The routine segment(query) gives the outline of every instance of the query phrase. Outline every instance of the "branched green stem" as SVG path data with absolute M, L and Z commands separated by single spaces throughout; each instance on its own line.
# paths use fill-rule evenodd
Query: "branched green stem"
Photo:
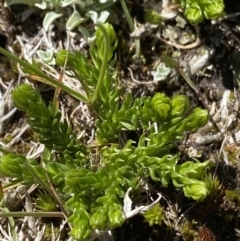
M 98 24 L 96 35 L 97 40 L 90 49 L 90 55 L 94 64 L 89 62 L 87 58 L 77 52 L 66 55 L 66 51 L 61 51 L 57 57 L 60 66 L 64 66 L 68 57 L 68 67 L 78 74 L 90 89 L 91 99 L 88 100 L 88 94 L 84 96 L 84 101 L 88 101 L 91 108 L 96 108 L 100 118 L 96 118 L 96 134 L 91 146 L 87 146 L 78 139 L 71 126 L 67 121 L 62 121 L 60 110 L 51 103 L 47 106 L 38 90 L 27 84 L 18 85 L 12 93 L 13 102 L 19 109 L 27 112 L 27 121 L 46 148 L 41 157 L 41 162 L 35 159 L 28 159 L 22 154 L 10 153 L 0 147 L 0 151 L 6 154 L 0 157 L 0 172 L 1 176 L 14 178 L 13 181 L 27 185 L 36 184 L 44 189 L 39 195 L 37 207 L 43 210 L 55 210 L 56 204 L 61 208 L 61 212 L 11 212 L 2 205 L 0 217 L 9 217 L 11 229 L 15 227 L 13 217 L 66 217 L 70 228 L 69 235 L 78 240 L 85 240 L 91 237 L 94 230 L 109 230 L 122 226 L 125 220 L 123 198 L 128 191 L 130 187 L 138 190 L 141 179 L 160 182 L 162 187 L 167 188 L 170 182 L 178 189 L 182 189 L 185 196 L 197 201 L 203 201 L 211 192 L 211 179 L 205 181 L 206 170 L 210 165 L 210 161 L 201 162 L 189 160 L 179 164 L 180 153 L 171 154 L 176 142 L 184 138 L 186 132 L 194 131 L 208 123 L 208 112 L 200 108 L 195 108 L 190 112 L 189 99 L 182 94 L 171 98 L 162 93 L 157 93 L 152 97 L 143 96 L 137 99 L 130 93 L 125 96 L 121 102 L 119 100 L 124 90 L 118 88 L 118 81 L 114 82 L 116 76 L 110 76 L 116 62 L 114 52 L 117 46 L 116 35 L 112 26 Z M 42 81 L 61 88 L 74 97 L 81 100 L 82 96 L 57 81 L 26 61 L 22 60 L 0 48 L 0 52 L 21 65 L 29 74 L 33 73 Z M 178 69 L 190 86 L 196 91 L 197 89 L 188 77 L 181 70 L 177 61 L 163 53 L 161 58 L 169 67 Z M 141 133 L 138 142 L 129 139 L 120 146 L 116 141 L 120 133 L 127 134 L 126 131 Z M 159 205 L 147 215 L 149 223 L 161 222 L 164 217 L 163 213 L 155 220 L 155 213 L 163 211 Z M 121 0 L 125 10 L 128 11 L 125 2 Z M 104 146 L 95 146 L 99 143 Z
M 108 49 L 110 45 L 109 37 L 107 32 L 105 28 L 101 24 L 97 24 L 97 25 L 102 32 L 104 36 L 104 54 L 102 62 L 102 64 L 98 80 L 95 92 L 94 93 L 92 99 L 92 103 L 94 103 L 98 97 L 99 96 L 99 92 L 103 82 L 106 69 L 108 61 L 109 49 Z

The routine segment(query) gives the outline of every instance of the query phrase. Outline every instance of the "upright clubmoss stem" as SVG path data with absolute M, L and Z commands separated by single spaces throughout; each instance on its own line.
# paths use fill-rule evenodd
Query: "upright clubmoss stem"
M 128 9 L 126 4 L 124 0 L 120 0 L 121 5 L 127 21 L 131 32 L 133 32 L 135 29 L 134 23 Z M 135 42 L 135 53 L 136 57 L 140 57 L 140 39 L 136 39 Z
M 101 67 L 99 76 L 95 92 L 94 93 L 92 99 L 92 103 L 94 103 L 98 97 L 99 95 L 100 89 L 103 83 L 105 72 L 107 67 L 108 59 L 109 52 L 110 42 L 108 34 L 106 30 L 102 24 L 97 24 L 97 25 L 102 32 L 104 36 L 104 54 L 102 62 L 102 66 Z

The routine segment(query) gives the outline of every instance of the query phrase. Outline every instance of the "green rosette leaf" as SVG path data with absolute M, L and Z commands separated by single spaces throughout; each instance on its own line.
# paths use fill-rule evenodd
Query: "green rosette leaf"
M 211 3 L 210 3 L 204 7 L 204 10 L 203 10 L 205 18 L 208 19 L 215 19 L 221 17 L 223 15 L 225 6 L 224 5 L 223 1 L 219 0 L 220 1 L 211 1 Z
M 202 22 L 204 20 L 204 16 L 203 12 L 201 8 L 197 2 L 192 2 L 194 3 L 187 4 L 184 12 L 185 16 L 186 16 L 190 23 L 194 24 Z
M 197 24 L 203 21 L 205 19 L 203 18 L 210 19 L 215 19 L 221 17 L 224 13 L 224 4 L 223 0 L 215 0 L 217 1 L 209 0 L 180 0 L 181 7 L 184 8 L 184 14 L 189 21 L 189 22 L 193 24 Z

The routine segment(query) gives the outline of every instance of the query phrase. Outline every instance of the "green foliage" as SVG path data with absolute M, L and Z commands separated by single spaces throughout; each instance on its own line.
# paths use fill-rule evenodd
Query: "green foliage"
M 56 211 L 58 208 L 56 204 L 56 203 L 55 199 L 51 196 L 47 192 L 43 190 L 44 191 L 39 190 L 39 195 L 38 193 L 37 198 L 33 199 L 35 200 L 35 208 L 39 209 L 38 210 L 47 212 L 48 211 Z
M 71 127 L 69 127 L 66 121 L 61 122 L 61 114 L 58 109 L 51 103 L 47 108 L 39 92 L 36 91 L 26 84 L 21 85 L 12 92 L 13 101 L 16 107 L 21 110 L 26 111 L 28 118 L 28 122 L 31 126 L 34 131 L 38 134 L 39 141 L 43 143 L 48 148 L 63 151 L 68 148 L 71 141 L 71 134 L 72 132 Z
M 193 220 L 190 221 L 186 220 L 181 224 L 181 232 L 185 240 L 191 240 L 195 241 L 198 240 L 199 236 L 196 230 L 196 222 Z
M 226 196 L 229 200 L 238 204 L 240 203 L 240 191 L 237 189 L 233 189 L 235 190 L 227 190 L 226 192 Z
M 0 160 L 1 164 L 1 168 L 0 166 L 1 172 L 0 170 L 1 175 L 5 176 L 12 177 L 24 183 L 25 184 L 31 184 L 37 182 L 29 171 L 26 167 L 26 163 L 37 171 L 39 177 L 40 177 L 44 180 L 46 180 L 45 175 L 45 171 L 39 164 L 36 159 L 28 159 L 24 156 L 20 154 L 16 154 L 10 153 L 0 158 L 2 159 Z
M 221 17 L 224 13 L 224 4 L 223 0 L 180 0 L 181 7 L 184 9 L 184 14 L 189 21 L 190 23 L 195 24 L 202 22 L 205 18 L 210 20 L 215 19 Z
M 216 176 L 208 175 L 205 177 L 205 181 L 206 183 L 211 196 L 215 196 L 219 194 L 218 193 L 222 190 L 221 185 L 219 180 Z
M 95 109 L 107 107 L 104 105 L 109 105 L 109 98 L 110 98 L 113 103 L 117 97 L 118 99 L 120 92 L 116 90 L 118 86 L 114 78 L 110 72 L 111 71 L 110 67 L 115 63 L 114 52 L 117 46 L 117 42 L 116 35 L 113 28 L 110 24 L 105 24 L 103 29 L 104 33 L 99 29 L 101 29 L 100 25 L 96 32 L 96 40 L 91 46 L 89 50 L 93 64 L 89 63 L 88 59 L 83 55 L 79 52 L 68 53 L 64 49 L 56 54 L 56 61 L 58 65 L 63 66 L 67 59 L 67 66 L 75 75 L 81 83 L 87 96 L 88 101 L 93 104 L 96 98 L 98 101 L 97 105 Z M 107 38 L 104 38 L 104 34 L 108 36 Z M 103 63 L 102 59 L 107 59 Z M 105 112 L 106 108 L 102 111 Z M 97 113 L 100 114 L 101 110 Z M 111 83 L 115 83 L 112 86 Z M 110 106 L 108 106 L 108 110 Z
M 195 131 L 208 122 L 208 111 L 198 108 L 190 111 L 188 98 L 182 94 L 171 98 L 160 92 L 151 97 L 143 97 L 134 99 L 131 94 L 126 95 L 121 101 L 120 96 L 124 91 L 118 87 L 114 66 L 116 59 L 114 51 L 117 45 L 116 35 L 111 24 L 99 25 L 96 33 L 96 39 L 90 48 L 91 61 L 79 52 L 68 53 L 63 50 L 57 54 L 57 63 L 61 66 L 66 62 L 66 67 L 81 83 L 85 91 L 87 102 L 95 119 L 96 136 L 92 146 L 88 146 L 77 139 L 73 130 L 66 121 L 62 121 L 61 112 L 51 103 L 47 106 L 37 90 L 25 84 L 16 87 L 12 94 L 13 101 L 17 108 L 26 112 L 29 125 L 37 134 L 39 142 L 43 143 L 46 147 L 41 157 L 41 163 L 33 159 L 28 159 L 22 155 L 10 153 L 0 158 L 0 175 L 11 177 L 26 184 L 36 183 L 44 187 L 49 180 L 56 189 L 70 215 L 68 221 L 71 227 L 70 233 L 75 239 L 82 240 L 88 238 L 95 229 L 101 230 L 110 229 L 121 226 L 125 220 L 123 209 L 123 198 L 129 188 L 137 189 L 142 179 L 146 180 L 151 179 L 167 187 L 171 182 L 178 189 L 183 190 L 185 196 L 198 201 L 204 200 L 209 193 L 208 186 L 204 178 L 209 162 L 187 161 L 179 164 L 179 154 L 171 155 L 171 149 L 176 146 L 176 141 L 182 139 L 187 131 Z M 142 133 L 138 141 L 129 140 L 125 143 L 118 144 L 123 131 L 138 131 Z M 161 223 L 161 216 L 153 216 L 152 211 L 156 208 L 160 212 L 161 207 L 155 206 L 146 216 L 152 224 L 156 222 Z M 93 154 L 98 153 L 94 159 Z
M 147 22 L 153 24 L 158 24 L 158 25 L 162 22 L 162 18 L 160 14 L 153 10 L 149 10 L 144 13 L 144 18 L 145 22 Z
M 145 221 L 147 221 L 148 222 L 150 226 L 155 225 L 161 225 L 163 220 L 164 220 L 164 211 L 163 207 L 161 207 L 159 203 L 155 205 L 144 213 L 143 215 L 145 219 Z

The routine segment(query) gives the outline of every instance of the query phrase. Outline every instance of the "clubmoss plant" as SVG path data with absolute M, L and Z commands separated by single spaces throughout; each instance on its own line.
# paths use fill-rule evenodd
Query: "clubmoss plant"
M 170 182 L 178 189 L 182 190 L 185 196 L 201 202 L 209 195 L 208 186 L 204 178 L 209 161 L 202 163 L 196 160 L 190 160 L 179 164 L 180 154 L 171 154 L 171 149 L 176 146 L 176 141 L 182 139 L 187 131 L 195 131 L 208 122 L 208 112 L 200 108 L 190 110 L 188 97 L 181 95 L 170 98 L 160 92 L 151 97 L 143 97 L 134 99 L 131 93 L 123 96 L 123 88 L 120 88 L 117 79 L 115 64 L 117 59 L 115 53 L 117 42 L 116 35 L 112 26 L 108 24 L 98 25 L 96 32 L 96 40 L 91 45 L 89 52 L 91 61 L 79 52 L 71 52 L 61 51 L 55 56 L 59 66 L 66 64 L 66 69 L 71 72 L 81 84 L 85 94 L 80 94 L 48 76 L 35 66 L 33 66 L 0 48 L 0 52 L 20 63 L 24 70 L 38 75 L 48 84 L 60 88 L 80 101 L 87 103 L 95 120 L 95 140 L 88 144 L 81 142 L 72 128 L 66 121 L 62 121 L 62 115 L 57 105 L 53 103 L 45 104 L 38 90 L 27 84 L 22 84 L 16 87 L 12 93 L 13 102 L 18 109 L 26 112 L 28 123 L 37 135 L 39 142 L 45 145 L 45 149 L 41 156 L 41 162 L 34 159 L 27 159 L 24 155 L 1 149 L 4 154 L 0 159 L 0 174 L 7 177 L 11 177 L 25 185 L 38 184 L 54 198 L 67 218 L 71 228 L 70 235 L 79 241 L 89 238 L 94 230 L 106 230 L 121 226 L 126 218 L 123 208 L 124 196 L 129 188 L 138 189 L 142 182 L 151 179 L 167 188 Z M 122 133 L 129 130 L 142 133 L 139 140 L 126 140 L 122 139 Z M 93 161 L 93 153 L 99 153 Z M 155 222 L 153 217 L 151 222 Z
M 39 190 L 37 196 L 37 198 L 34 198 L 35 203 L 35 207 L 37 210 L 49 212 L 58 210 L 57 204 L 54 198 L 48 194 L 45 190 L 43 191 Z
M 198 240 L 198 234 L 196 228 L 196 222 L 193 220 L 189 221 L 187 220 L 183 222 L 180 227 L 181 227 L 181 232 L 184 239 L 185 240 L 190 240 L 194 241 Z
M 144 213 L 143 215 L 145 219 L 149 224 L 150 226 L 155 225 L 161 225 L 165 217 L 164 216 L 164 208 L 160 206 L 159 202 L 158 204 L 155 205 Z

